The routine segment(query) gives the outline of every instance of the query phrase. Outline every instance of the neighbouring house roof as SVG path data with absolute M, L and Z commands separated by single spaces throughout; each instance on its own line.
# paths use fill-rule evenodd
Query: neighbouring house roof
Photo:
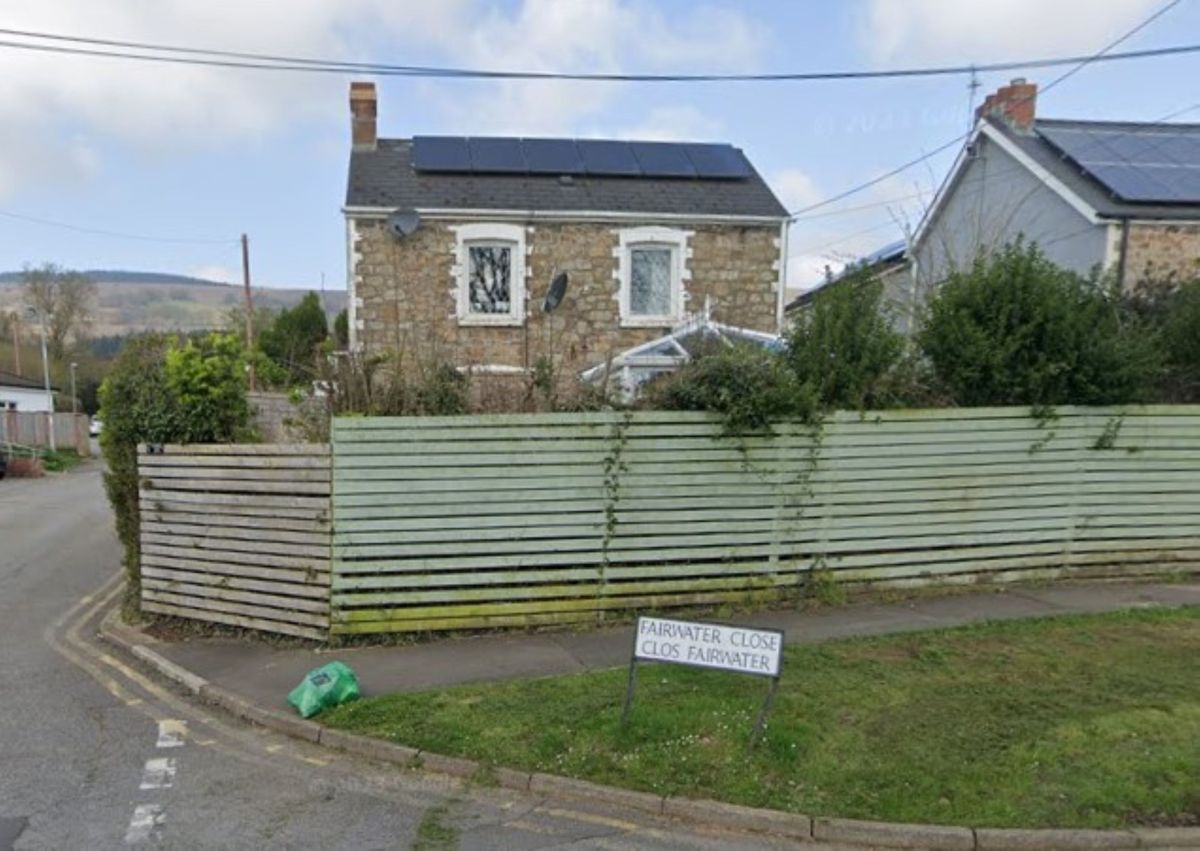
M 346 208 L 496 211 L 622 213 L 746 217 L 782 220 L 789 214 L 741 151 L 729 147 L 744 164 L 744 176 L 715 178 L 624 175 L 502 173 L 420 170 L 413 166 L 413 139 L 379 139 L 375 149 L 351 151 Z M 546 140 L 567 145 L 572 140 Z M 684 147 L 671 143 L 666 148 Z
M 43 391 L 44 386 L 42 381 L 28 378 L 4 371 L 0 371 L 0 386 L 14 388 L 27 389 Z
M 1180 124 L 1036 119 L 1031 133 L 1019 133 L 999 118 L 988 117 L 987 124 L 1061 182 L 1102 217 L 1144 219 L 1200 219 L 1200 124 Z
M 854 273 L 863 269 L 872 269 L 883 271 L 907 263 L 907 244 L 904 239 L 883 246 L 883 247 L 848 264 L 837 274 L 800 294 L 786 305 L 784 313 L 790 313 L 809 304 L 819 292 L 844 280 Z

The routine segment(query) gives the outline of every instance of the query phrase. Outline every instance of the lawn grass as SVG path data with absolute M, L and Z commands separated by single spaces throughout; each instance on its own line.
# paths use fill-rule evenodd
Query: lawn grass
M 43 469 L 47 472 L 66 472 L 80 465 L 84 459 L 72 450 L 63 450 L 61 451 L 47 451 L 42 456 Z
M 503 766 L 543 771 L 653 792 L 702 797 L 811 814 L 896 821 L 1019 827 L 1112 827 L 1136 824 L 1200 824 L 1200 607 L 1007 622 L 881 638 L 848 640 L 787 649 L 781 686 L 763 742 L 749 749 L 749 733 L 767 685 L 762 679 L 663 665 L 643 665 L 631 724 L 618 729 L 626 676 L 625 669 L 380 697 L 346 705 L 319 718 L 331 726 Z

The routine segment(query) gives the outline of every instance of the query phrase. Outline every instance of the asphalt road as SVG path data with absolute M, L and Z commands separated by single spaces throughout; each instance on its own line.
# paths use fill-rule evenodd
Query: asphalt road
M 471 788 L 454 781 L 334 754 L 207 712 L 145 674 L 95 638 L 95 623 L 116 597 L 119 551 L 102 488 L 99 463 L 93 462 L 71 473 L 38 480 L 0 480 L 0 779 L 0 849 L 210 848 L 487 849 L 760 849 L 793 847 L 787 843 L 756 837 L 697 832 L 680 823 L 498 790 Z

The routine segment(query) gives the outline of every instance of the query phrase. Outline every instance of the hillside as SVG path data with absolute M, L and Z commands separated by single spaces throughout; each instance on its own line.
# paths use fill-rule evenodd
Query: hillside
M 143 331 L 200 330 L 225 326 L 228 312 L 242 304 L 243 294 L 241 287 L 174 274 L 115 270 L 87 270 L 97 285 L 97 307 L 90 333 L 95 336 L 117 335 Z M 284 308 L 295 305 L 309 290 L 254 288 L 253 293 L 256 307 Z M 20 272 L 2 272 L 0 276 L 0 311 L 11 311 L 21 308 Z M 346 305 L 345 291 L 325 291 L 324 304 L 330 320 Z

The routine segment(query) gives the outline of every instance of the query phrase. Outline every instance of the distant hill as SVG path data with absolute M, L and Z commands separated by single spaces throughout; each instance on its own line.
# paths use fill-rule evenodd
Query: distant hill
M 154 284 L 184 284 L 208 286 L 229 286 L 224 283 L 188 276 L 169 273 L 120 270 L 82 270 L 82 273 L 98 284 L 121 283 Z M 0 272 L 0 284 L 20 283 L 23 273 L 19 271 Z
M 86 270 L 87 274 L 97 283 L 97 305 L 90 333 L 95 336 L 120 335 L 142 331 L 191 331 L 225 327 L 230 309 L 242 306 L 243 294 L 242 287 L 181 275 L 167 273 L 114 270 Z M 293 306 L 309 291 L 304 289 L 253 288 L 255 307 L 268 307 L 276 310 Z M 0 311 L 18 310 L 21 305 L 20 272 L 1 272 L 0 277 Z M 331 321 L 346 305 L 345 291 L 335 290 L 324 292 L 324 306 Z

